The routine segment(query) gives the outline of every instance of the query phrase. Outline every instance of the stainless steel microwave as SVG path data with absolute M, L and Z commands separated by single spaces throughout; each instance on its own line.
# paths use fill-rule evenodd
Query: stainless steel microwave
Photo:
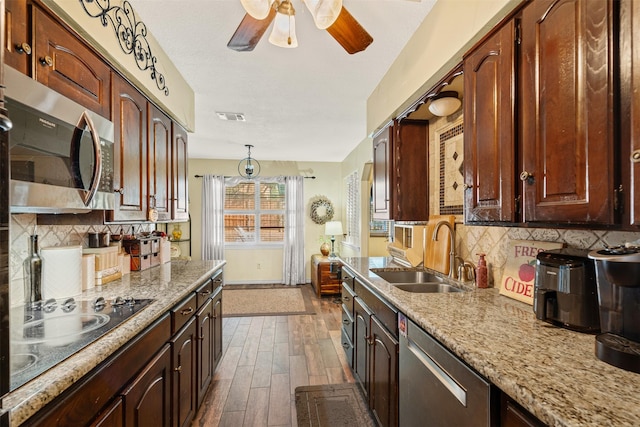
M 10 160 L 10 204 L 12 213 L 79 213 L 94 210 L 114 210 L 115 198 L 113 191 L 113 166 L 114 126 L 110 120 L 88 110 L 72 100 L 5 65 L 6 107 L 14 126 L 9 132 Z

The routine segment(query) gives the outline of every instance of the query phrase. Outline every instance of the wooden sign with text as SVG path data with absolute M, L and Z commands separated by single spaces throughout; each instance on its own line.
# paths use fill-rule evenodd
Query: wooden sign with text
M 531 241 L 529 240 L 512 240 L 509 244 L 507 255 L 507 259 L 501 282 L 500 293 L 511 298 L 533 305 L 534 284 L 536 263 L 536 257 L 538 253 L 547 250 L 563 248 L 564 244 L 557 242 Z

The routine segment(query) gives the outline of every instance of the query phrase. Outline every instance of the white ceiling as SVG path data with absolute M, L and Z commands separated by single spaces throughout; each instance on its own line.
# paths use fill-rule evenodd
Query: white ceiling
M 296 13 L 296 30 L 299 46 L 295 49 L 278 48 L 268 42 L 269 28 L 253 52 L 236 52 L 225 47 L 245 14 L 239 0 L 130 0 L 131 4 L 195 92 L 196 130 L 189 137 L 189 157 L 194 158 L 238 159 L 246 155 L 245 143 L 254 145 L 251 155 L 259 160 L 311 161 L 341 162 L 366 136 L 366 101 L 408 40 L 431 9 L 436 0 L 344 0 L 344 6 L 371 35 L 375 41 L 364 51 L 350 56 L 326 31 L 316 28 L 308 10 L 301 0 L 292 0 Z M 247 122 L 223 121 L 217 118 L 216 112 L 244 113 Z

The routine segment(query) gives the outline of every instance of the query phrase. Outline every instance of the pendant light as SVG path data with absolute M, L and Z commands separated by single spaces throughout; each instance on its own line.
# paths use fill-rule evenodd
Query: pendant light
M 312 16 L 315 24 L 317 28 L 322 30 L 330 27 L 335 22 L 342 10 L 342 0 L 302 0 L 304 1 Z
M 271 8 L 271 4 L 273 0 L 240 0 L 241 3 L 246 12 L 255 19 L 260 20 L 265 19 L 268 15 Z
M 278 47 L 290 48 L 294 48 L 298 46 L 297 38 L 295 32 L 295 10 L 289 0 L 283 0 L 278 4 L 276 1 L 276 16 L 274 20 L 273 29 L 268 41 Z
M 253 145 L 246 144 L 245 146 L 248 150 L 248 156 L 240 161 L 238 167 L 238 172 L 241 177 L 248 179 L 252 179 L 256 178 L 259 174 L 261 170 L 260 163 L 255 159 L 251 157 L 251 149 Z

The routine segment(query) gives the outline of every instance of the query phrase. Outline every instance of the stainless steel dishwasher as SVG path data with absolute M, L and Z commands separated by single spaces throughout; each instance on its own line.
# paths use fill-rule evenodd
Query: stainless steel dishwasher
M 490 383 L 481 377 L 468 367 L 454 355 L 414 323 L 407 319 L 406 323 L 406 335 L 401 332 L 399 360 L 399 422 L 402 427 L 418 426 L 425 427 L 489 426 L 491 422 L 490 408 L 491 392 Z

